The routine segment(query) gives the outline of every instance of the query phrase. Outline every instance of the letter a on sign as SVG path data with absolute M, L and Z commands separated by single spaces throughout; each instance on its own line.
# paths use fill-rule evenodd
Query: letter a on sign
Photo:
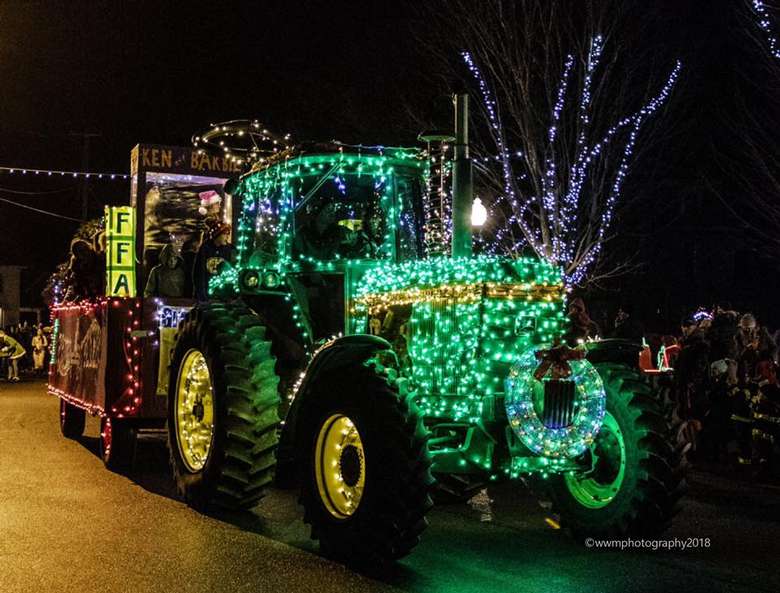
M 106 231 L 106 294 L 110 297 L 134 297 L 136 284 L 135 269 L 135 208 L 127 206 L 123 207 L 105 207 Z

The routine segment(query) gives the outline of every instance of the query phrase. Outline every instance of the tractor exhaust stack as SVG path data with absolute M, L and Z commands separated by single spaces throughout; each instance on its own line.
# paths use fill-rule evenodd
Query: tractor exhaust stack
M 472 253 L 472 241 L 471 212 L 473 200 L 473 194 L 472 165 L 469 154 L 468 123 L 468 94 L 463 93 L 454 95 L 455 119 L 455 136 L 453 170 L 452 211 L 452 257 L 469 257 Z

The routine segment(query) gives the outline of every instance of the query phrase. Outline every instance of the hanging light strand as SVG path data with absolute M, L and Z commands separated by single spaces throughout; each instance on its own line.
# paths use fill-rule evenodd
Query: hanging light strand
M 766 38 L 771 56 L 775 59 L 780 59 L 780 44 L 778 41 L 777 36 L 773 28 L 773 23 L 771 17 L 763 0 L 752 0 L 753 11 L 757 19 L 757 25 L 763 32 Z
M 18 167 L 0 166 L 0 172 L 14 174 L 48 176 L 54 176 L 108 180 L 124 180 L 129 179 L 130 175 L 125 173 L 105 172 L 93 172 L 43 169 Z

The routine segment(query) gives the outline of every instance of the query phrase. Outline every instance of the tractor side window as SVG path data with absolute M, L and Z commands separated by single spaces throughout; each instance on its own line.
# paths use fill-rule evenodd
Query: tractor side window
M 399 209 L 397 249 L 399 261 L 423 258 L 423 224 L 421 186 L 419 178 L 408 176 L 397 176 L 396 181 L 397 201 Z
M 383 202 L 387 181 L 375 179 L 368 175 L 344 174 L 325 178 L 308 177 L 296 195 L 293 256 L 312 258 L 316 260 L 351 259 L 379 259 L 385 257 L 383 247 L 387 230 L 387 222 Z
M 282 188 L 278 187 L 272 193 L 259 197 L 253 205 L 255 212 L 254 218 L 255 254 L 264 262 L 274 262 L 278 259 L 279 251 L 279 243 L 281 230 L 279 226 L 279 213 L 282 194 Z

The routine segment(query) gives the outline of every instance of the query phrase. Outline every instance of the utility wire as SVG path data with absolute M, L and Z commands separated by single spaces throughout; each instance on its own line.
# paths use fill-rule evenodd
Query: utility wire
M 81 219 L 71 217 L 40 209 L 36 208 L 23 204 L 18 203 L 4 198 L 0 198 L 0 202 L 2 202 L 39 213 L 63 219 L 78 222 L 85 222 Z
M 76 188 L 64 188 L 52 190 L 42 191 L 24 191 L 5 188 L 0 187 L 0 192 L 22 195 L 46 195 L 58 193 L 62 193 L 74 190 Z

